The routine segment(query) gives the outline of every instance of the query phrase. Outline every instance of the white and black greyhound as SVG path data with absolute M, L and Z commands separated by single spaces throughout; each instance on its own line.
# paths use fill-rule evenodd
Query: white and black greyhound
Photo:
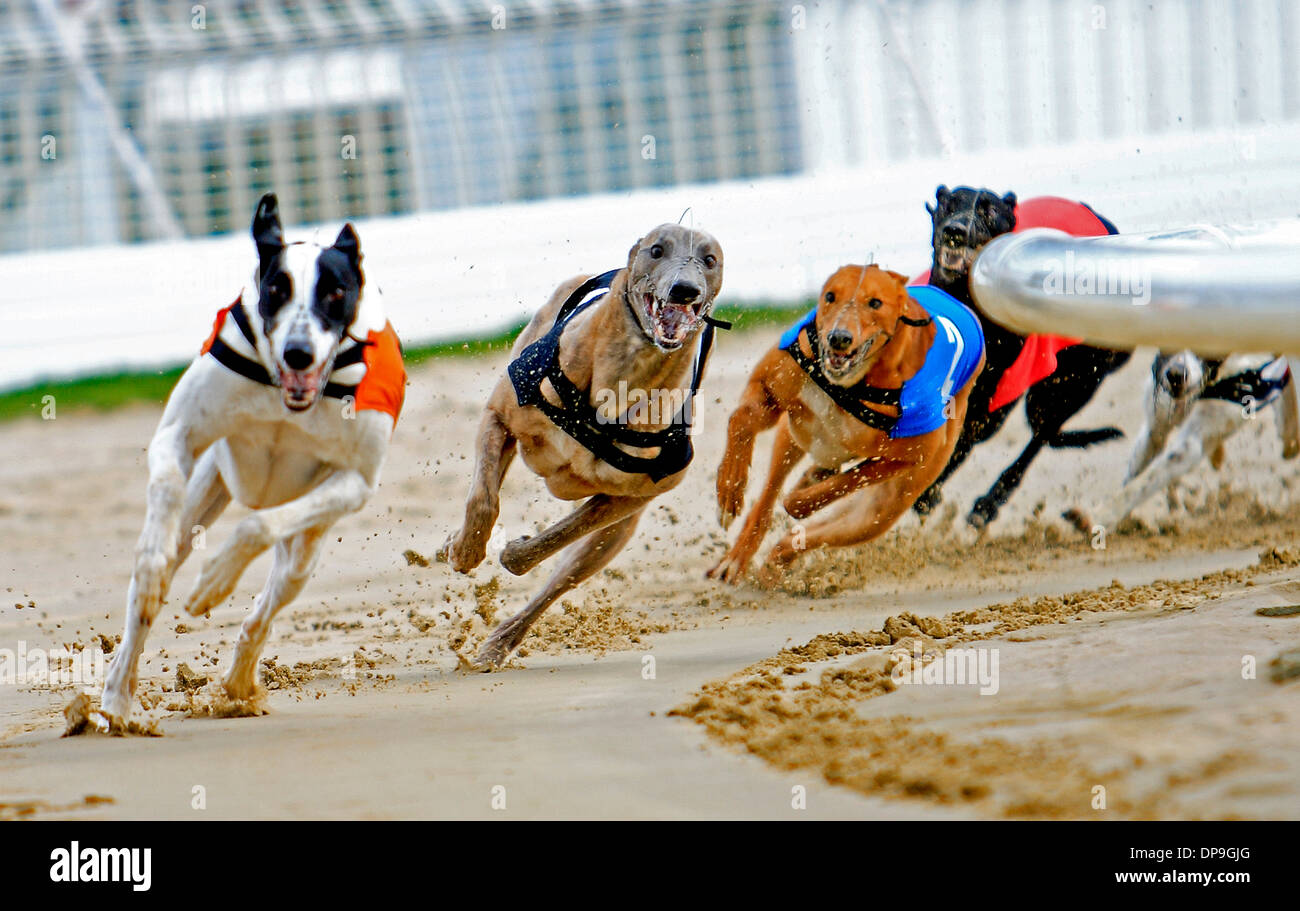
M 1091 515 L 1078 508 L 1066 511 L 1062 516 L 1088 535 L 1096 525 L 1111 529 L 1161 489 L 1172 493 L 1175 483 L 1207 457 L 1216 471 L 1224 463 L 1226 442 L 1264 408 L 1275 405 L 1277 429 L 1282 441 L 1282 458 L 1291 459 L 1300 454 L 1300 418 L 1294 381 L 1286 358 L 1267 355 L 1233 355 L 1220 359 L 1204 359 L 1189 350 L 1159 354 L 1154 358 L 1145 396 L 1146 419 L 1130 460 L 1124 484 Z
M 203 615 L 230 595 L 247 564 L 269 548 L 275 548 L 270 574 L 239 634 L 232 665 L 222 682 L 227 697 L 259 714 L 257 662 L 275 614 L 295 597 L 309 578 L 326 532 L 340 517 L 359 510 L 376 489 L 404 394 L 405 380 L 399 342 L 375 295 L 366 295 L 359 240 L 352 224 L 345 224 L 332 246 L 285 242 L 275 196 L 267 193 L 258 204 L 251 227 L 259 261 L 251 288 L 219 313 L 211 336 L 175 386 L 148 450 L 147 516 L 135 553 L 124 635 L 108 671 L 95 724 L 99 729 L 120 730 L 129 719 L 144 640 L 165 599 L 175 571 L 191 552 L 197 531 L 215 521 L 232 498 L 254 511 L 238 523 L 229 539 L 207 559 L 183 606 L 190 615 Z

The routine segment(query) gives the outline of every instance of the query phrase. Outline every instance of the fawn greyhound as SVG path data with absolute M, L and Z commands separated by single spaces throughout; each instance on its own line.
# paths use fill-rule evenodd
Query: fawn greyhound
M 607 564 L 628 543 L 647 504 L 679 483 L 694 454 L 690 439 L 692 402 L 703 375 L 716 324 L 710 314 L 722 284 L 723 260 L 720 244 L 705 232 L 665 223 L 638 240 L 629 252 L 626 266 L 594 277 L 578 276 L 562 284 L 516 340 L 511 363 L 491 394 L 480 423 L 474 474 L 462 529 L 445 543 L 438 556 L 466 574 L 485 559 L 487 542 L 499 512 L 499 488 L 517 450 L 556 498 L 586 501 L 565 518 L 539 534 L 510 541 L 501 554 L 501 564 L 513 574 L 522 575 L 561 550 L 565 551 L 557 570 L 523 610 L 499 626 L 480 650 L 477 663 L 488 669 L 502 664 L 550 604 Z M 611 408 L 608 392 L 621 384 L 680 407 L 644 408 L 645 398 L 625 409 Z

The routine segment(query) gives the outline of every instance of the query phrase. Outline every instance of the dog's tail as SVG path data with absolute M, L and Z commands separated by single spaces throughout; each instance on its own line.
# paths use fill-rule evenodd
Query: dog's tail
M 1092 430 L 1059 431 L 1056 435 L 1048 440 L 1048 445 L 1053 448 L 1081 448 L 1116 439 L 1122 438 L 1125 434 L 1117 427 L 1105 427 Z

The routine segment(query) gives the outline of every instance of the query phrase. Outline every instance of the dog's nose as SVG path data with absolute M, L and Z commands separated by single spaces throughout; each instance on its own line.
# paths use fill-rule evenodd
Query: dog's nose
M 286 366 L 295 371 L 301 371 L 310 367 L 314 360 L 313 352 L 308 348 L 300 344 L 291 343 L 286 348 L 283 355 Z
M 688 304 L 697 300 L 700 294 L 700 289 L 693 285 L 686 283 L 678 282 L 671 287 L 669 295 L 669 302 L 676 304 Z
M 945 243 L 956 246 L 964 245 L 967 241 L 969 236 L 969 226 L 965 224 L 956 224 L 950 223 L 942 229 L 942 239 Z
M 837 328 L 830 331 L 827 336 L 827 342 L 831 349 L 836 352 L 843 352 L 849 349 L 853 341 L 853 337 L 852 333 L 845 329 Z
M 1176 398 L 1181 396 L 1187 385 L 1189 377 L 1186 367 L 1182 365 L 1174 364 L 1167 367 L 1164 374 L 1165 384 L 1170 394 Z

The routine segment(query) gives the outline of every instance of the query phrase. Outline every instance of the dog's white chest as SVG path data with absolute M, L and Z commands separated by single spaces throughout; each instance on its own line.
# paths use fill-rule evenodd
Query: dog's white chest
M 839 427 L 843 421 L 844 414 L 829 397 L 809 381 L 804 384 L 799 396 L 801 402 L 807 409 L 811 420 L 801 421 L 791 421 L 790 427 L 793 438 L 819 467 L 837 469 L 846 462 L 852 460 L 855 455 L 848 445 L 833 432 L 833 428 Z
M 310 415 L 285 419 L 280 413 L 265 422 L 250 417 L 214 445 L 214 451 L 221 474 L 235 500 L 252 509 L 268 508 L 299 497 L 314 487 L 333 469 L 359 467 L 358 420 L 344 420 L 333 402 L 323 400 Z M 360 416 L 363 422 L 370 420 L 368 413 Z

